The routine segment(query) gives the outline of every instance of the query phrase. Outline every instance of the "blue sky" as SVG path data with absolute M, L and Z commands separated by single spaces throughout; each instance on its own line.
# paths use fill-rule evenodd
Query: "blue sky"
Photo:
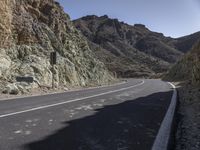
M 76 19 L 88 15 L 96 15 L 101 16 L 105 14 L 112 18 L 116 18 L 127 23 L 132 25 L 138 23 L 145 24 L 150 30 L 164 33 L 164 35 L 174 37 L 178 37 L 190 34 L 195 32 L 200 31 L 200 0 L 58 0 L 64 8 L 66 12 L 70 15 L 71 19 Z

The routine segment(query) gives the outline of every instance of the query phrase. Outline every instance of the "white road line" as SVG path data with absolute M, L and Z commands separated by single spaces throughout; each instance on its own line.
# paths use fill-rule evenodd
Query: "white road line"
M 152 148 L 152 150 L 167 150 L 168 148 L 170 137 L 172 125 L 175 112 L 176 108 L 177 100 L 177 91 L 175 85 L 171 84 L 173 83 L 168 82 L 173 88 L 173 94 L 170 105 L 164 118 L 162 122 L 159 130 L 153 145 Z
M 144 79 L 142 82 L 133 86 L 128 87 L 119 89 L 117 90 L 110 91 L 103 93 L 99 94 L 86 97 L 80 98 L 75 99 L 63 102 L 53 104 L 44 106 L 42 106 L 30 109 L 16 112 L 11 113 L 2 115 L 0 115 L 0 118 L 3 118 L 16 115 L 24 113 L 33 111 L 38 110 L 39 110 L 52 107 L 65 104 L 79 101 L 87 99 L 96 97 L 109 94 L 122 91 L 133 88 L 134 87 L 136 87 L 144 84 Z
M 26 98 L 35 97 L 45 96 L 50 95 L 54 95 L 59 94 L 72 92 L 83 91 L 89 90 L 98 89 L 109 87 L 112 87 L 125 84 L 128 83 L 124 81 L 122 82 L 116 83 L 111 85 L 107 85 L 94 87 L 91 87 L 79 89 L 69 90 L 67 91 L 55 92 L 44 94 L 37 94 L 33 95 L 21 96 L 15 98 L 13 97 L 8 98 L 4 99 L 0 99 L 0 102 L 3 101 L 13 100 Z

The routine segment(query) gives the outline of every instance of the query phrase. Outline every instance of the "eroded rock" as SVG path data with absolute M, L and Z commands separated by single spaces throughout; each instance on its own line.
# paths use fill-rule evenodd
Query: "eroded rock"
M 0 49 L 3 53 L 0 54 L 0 79 L 7 83 L 6 85 L 1 85 L 7 87 L 5 91 L 8 93 L 17 93 L 23 89 L 27 90 L 25 86 L 20 85 L 15 81 L 16 76 L 32 76 L 40 86 L 46 86 L 48 87 L 52 85 L 52 77 L 56 87 L 63 86 L 85 86 L 91 83 L 98 84 L 104 84 L 114 79 L 100 61 L 96 60 L 85 39 L 73 25 L 68 15 L 63 10 L 59 3 L 52 0 L 22 0 L 18 1 L 14 0 L 2 0 L 0 3 L 2 7 L 0 9 Z M 49 64 L 50 54 L 50 53 L 54 51 L 58 52 L 58 59 L 57 64 L 53 67 Z M 31 88 L 38 87 L 36 86 L 31 86 Z M 15 90 L 15 92 L 11 92 L 11 90 Z

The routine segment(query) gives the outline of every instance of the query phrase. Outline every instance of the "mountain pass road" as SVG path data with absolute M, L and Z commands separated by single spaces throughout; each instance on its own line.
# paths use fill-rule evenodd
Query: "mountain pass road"
M 124 83 L 111 86 L 87 89 L 62 93 L 39 96 L 28 97 L 9 100 L 4 100 L 0 101 L 0 150 L 151 150 L 153 144 L 160 128 L 161 124 L 171 102 L 173 91 L 172 86 L 164 81 L 151 79 L 130 79 Z

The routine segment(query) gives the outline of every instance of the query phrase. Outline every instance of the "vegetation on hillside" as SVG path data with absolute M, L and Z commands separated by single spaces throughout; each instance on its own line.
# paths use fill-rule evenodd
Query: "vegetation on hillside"
M 200 84 L 200 42 L 197 42 L 193 47 L 191 51 L 186 54 L 178 63 L 171 68 L 164 78 L 164 79 L 168 79 L 176 81 L 190 81 L 194 84 Z

